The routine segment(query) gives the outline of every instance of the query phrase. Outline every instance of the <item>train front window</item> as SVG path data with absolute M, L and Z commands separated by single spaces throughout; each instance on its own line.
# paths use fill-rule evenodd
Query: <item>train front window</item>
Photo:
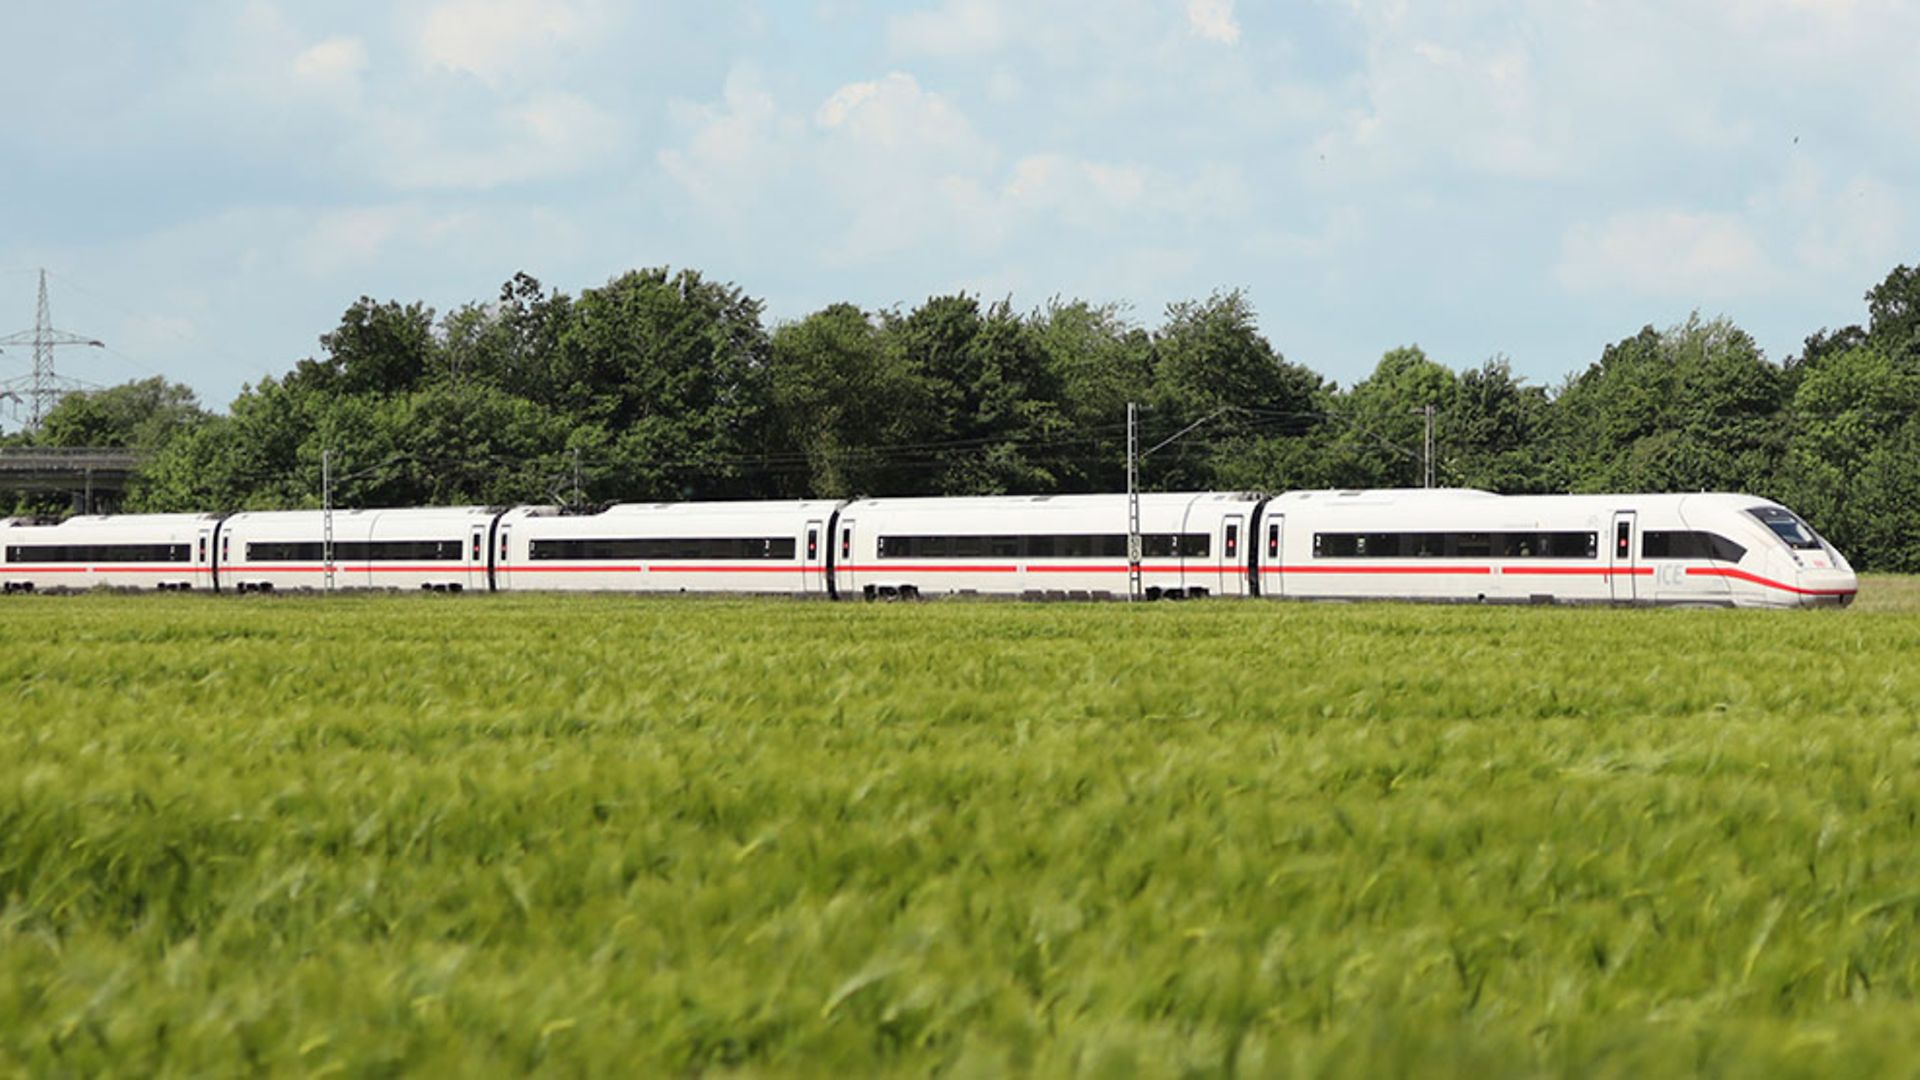
M 1818 550 L 1822 548 L 1821 540 L 1803 521 L 1790 511 L 1779 507 L 1762 506 L 1749 509 L 1747 513 L 1764 524 L 1789 547 L 1800 550 Z

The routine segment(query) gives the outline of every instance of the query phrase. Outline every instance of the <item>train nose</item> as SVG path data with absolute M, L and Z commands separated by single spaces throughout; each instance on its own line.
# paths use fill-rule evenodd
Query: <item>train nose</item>
M 1804 604 L 1811 605 L 1834 605 L 1845 606 L 1851 604 L 1857 595 L 1858 583 L 1856 575 L 1848 568 L 1802 568 L 1798 576 L 1798 591 Z

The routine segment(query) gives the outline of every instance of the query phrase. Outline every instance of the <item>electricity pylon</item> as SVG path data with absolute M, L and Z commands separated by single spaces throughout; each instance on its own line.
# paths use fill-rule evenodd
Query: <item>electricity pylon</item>
M 58 375 L 54 368 L 54 351 L 55 347 L 76 345 L 105 348 L 102 341 L 55 329 L 51 324 L 45 269 L 39 271 L 38 303 L 35 326 L 31 331 L 22 331 L 0 338 L 0 346 L 31 344 L 33 349 L 33 371 L 31 375 L 0 382 L 0 398 L 11 394 L 18 402 L 18 393 L 24 391 L 30 402 L 29 430 L 36 430 L 63 394 L 83 387 L 80 383 Z

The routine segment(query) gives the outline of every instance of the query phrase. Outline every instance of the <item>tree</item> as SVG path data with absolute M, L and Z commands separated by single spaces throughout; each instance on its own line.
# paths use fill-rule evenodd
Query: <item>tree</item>
M 1383 355 L 1372 374 L 1332 401 L 1331 414 L 1336 419 L 1326 446 L 1340 487 L 1419 487 L 1423 482 L 1424 408 L 1431 406 L 1440 411 L 1452 403 L 1457 392 L 1457 378 L 1449 368 L 1433 361 L 1416 345 L 1393 349 Z
M 1784 451 L 1785 431 L 1778 418 L 1787 382 L 1780 368 L 1766 361 L 1751 336 L 1723 318 L 1704 322 L 1697 315 L 1663 333 L 1649 328 L 1604 350 L 1601 360 L 1568 382 L 1554 402 L 1551 440 L 1555 485 L 1578 491 L 1766 490 Z
M 1314 429 L 1320 418 L 1324 387 L 1321 378 L 1302 367 L 1288 363 L 1258 330 L 1254 309 L 1239 289 L 1213 294 L 1208 300 L 1171 303 L 1165 323 L 1154 337 L 1153 432 L 1168 436 L 1195 422 L 1208 421 L 1209 429 L 1165 448 L 1154 469 L 1155 486 L 1173 488 L 1208 487 L 1246 456 L 1262 437 L 1298 437 Z M 1235 421 L 1214 426 L 1208 418 L 1232 413 Z
M 836 304 L 775 330 L 771 342 L 770 389 L 776 444 L 804 458 L 805 491 L 820 497 L 909 492 L 924 486 L 925 472 L 914 473 L 898 448 L 937 441 L 945 432 L 930 381 L 897 349 L 890 348 L 879 322 L 852 304 Z
M 269 378 L 243 389 L 226 416 L 213 418 L 170 442 L 147 463 L 129 496 L 129 509 L 152 512 L 268 509 L 317 504 L 318 472 L 305 476 L 302 449 L 312 441 L 318 413 L 330 396 L 311 388 L 311 381 Z
M 58 447 L 106 447 L 157 450 L 209 417 L 191 388 L 157 376 L 104 389 L 66 394 L 45 416 L 36 441 L 43 445 Z
M 396 301 L 378 302 L 364 296 L 347 309 L 337 327 L 319 339 L 327 354 L 325 359 L 303 361 L 288 378 L 306 389 L 347 394 L 387 394 L 404 392 L 417 386 L 435 366 L 434 311 L 418 303 L 403 305 Z
M 520 272 L 502 286 L 495 303 L 463 305 L 440 321 L 440 354 L 435 380 L 462 384 L 480 382 L 549 408 L 559 404 L 561 388 L 556 380 L 555 369 L 560 339 L 571 317 L 572 302 L 565 294 L 548 291 L 532 276 Z
M 1116 305 L 1097 306 L 1080 301 L 1066 302 L 1056 299 L 1029 320 L 1029 327 L 1059 392 L 1059 410 L 1062 421 L 1075 439 L 1051 460 L 1062 490 L 1087 491 L 1119 491 L 1125 484 L 1125 416 L 1128 403 L 1147 403 L 1152 393 L 1154 351 L 1151 335 L 1125 318 L 1124 310 Z
M 964 294 L 931 298 L 909 314 L 888 313 L 882 325 L 888 348 L 929 388 L 931 412 L 937 419 L 937 444 L 922 450 L 919 463 L 926 478 L 917 486 L 928 493 L 973 494 L 1056 490 L 1058 478 L 1048 465 L 1049 442 L 1064 428 L 1058 410 L 1059 389 L 1034 333 L 1006 302 L 996 303 L 983 313 L 977 300 Z
M 1800 512 L 1863 569 L 1920 572 L 1920 365 L 1896 360 L 1878 345 L 1864 344 L 1830 357 L 1802 380 L 1794 395 L 1790 416 L 1792 435 L 1777 491 L 1782 501 Z
M 1438 431 L 1444 483 L 1508 494 L 1550 492 L 1548 465 L 1541 445 L 1549 423 L 1551 404 L 1544 388 L 1527 386 L 1513 375 L 1507 360 L 1498 357 L 1459 375 L 1452 398 L 1442 412 Z
M 1866 295 L 1870 316 L 1869 339 L 1892 359 L 1903 362 L 1909 359 L 1920 358 L 1920 268 L 1900 265 Z
M 766 454 L 768 338 L 760 322 L 760 304 L 732 286 L 706 281 L 695 271 L 660 268 L 627 273 L 601 288 L 588 290 L 570 307 L 553 366 L 557 407 L 578 422 L 605 430 L 615 459 L 609 485 L 625 498 L 704 498 L 754 494 L 766 479 L 753 460 Z

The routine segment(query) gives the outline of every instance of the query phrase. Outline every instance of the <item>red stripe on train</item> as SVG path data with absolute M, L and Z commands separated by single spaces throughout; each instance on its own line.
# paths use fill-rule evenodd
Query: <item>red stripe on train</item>
M 1501 574 L 1509 575 L 1609 576 L 1650 576 L 1654 573 L 1651 567 L 1597 568 L 1593 567 L 1510 567 L 1502 567 Z
M 1303 566 L 1266 567 L 1264 572 L 1288 574 L 1327 574 L 1444 575 L 1490 575 L 1493 568 L 1482 566 L 1396 566 L 1390 567 L 1368 566 Z
M 1858 589 L 1811 589 L 1772 580 L 1746 571 L 1733 568 L 1700 568 L 1688 567 L 1686 573 L 1690 576 L 1719 577 L 1743 581 L 1799 595 L 1814 596 L 1847 596 L 1856 594 Z

